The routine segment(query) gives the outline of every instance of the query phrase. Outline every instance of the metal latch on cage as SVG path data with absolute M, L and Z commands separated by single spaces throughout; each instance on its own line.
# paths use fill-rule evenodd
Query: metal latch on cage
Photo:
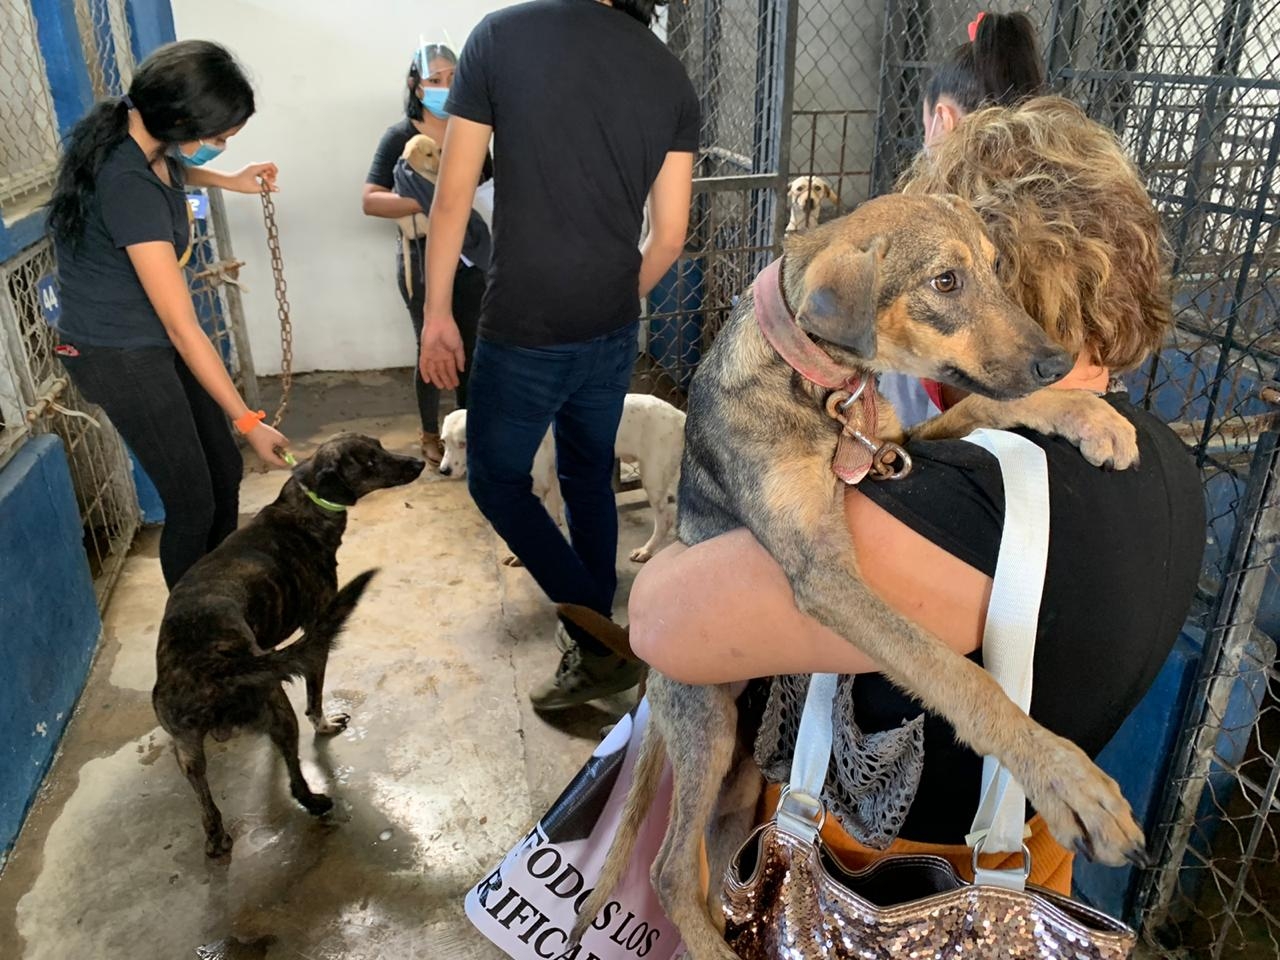
M 27 423 L 33 425 L 41 419 L 55 412 L 63 415 L 85 419 L 97 428 L 101 429 L 101 423 L 93 416 L 85 412 L 68 408 L 59 403 L 58 399 L 66 390 L 69 385 L 69 380 L 65 377 L 60 377 L 51 382 L 47 391 L 38 398 L 33 406 L 26 412 L 25 417 Z

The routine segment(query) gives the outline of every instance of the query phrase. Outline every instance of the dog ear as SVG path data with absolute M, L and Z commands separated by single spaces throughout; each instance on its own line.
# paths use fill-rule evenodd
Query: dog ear
M 876 354 L 876 322 L 880 262 L 887 251 L 887 241 L 877 237 L 865 250 L 850 244 L 832 245 L 821 251 L 807 267 L 804 277 L 804 298 L 796 319 L 801 328 L 822 339 L 847 349 L 862 359 L 872 359 Z
M 330 465 L 324 465 L 315 470 L 311 477 L 310 489 L 318 496 L 333 503 L 350 506 L 356 504 L 357 496 L 343 477 L 340 468 Z

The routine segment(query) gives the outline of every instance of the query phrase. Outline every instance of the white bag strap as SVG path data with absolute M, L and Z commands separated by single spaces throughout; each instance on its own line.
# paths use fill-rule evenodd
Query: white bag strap
M 1005 494 L 1005 517 L 983 642 L 984 665 L 1014 702 L 1028 712 L 1031 698 L 1033 657 L 1048 551 L 1049 511 L 1047 464 L 1043 449 L 1023 437 L 1003 431 L 981 429 L 965 438 L 993 454 L 999 460 Z M 783 789 L 775 818 L 778 826 L 795 836 L 812 841 L 817 837 L 826 816 L 821 794 L 829 767 L 833 736 L 832 717 L 838 678 L 834 673 L 812 675 L 800 723 L 789 784 Z M 1014 852 L 1023 849 L 1026 793 L 992 756 L 984 759 L 980 804 L 968 841 L 978 852 Z M 1029 870 L 1029 857 L 1022 871 L 975 870 L 978 882 L 1022 889 Z
M 983 640 L 983 664 L 1007 694 L 1024 712 L 1029 712 L 1032 690 L 1034 651 L 1046 569 L 1049 537 L 1049 493 L 1046 457 L 1042 448 L 1017 434 L 983 428 L 964 438 L 993 454 L 999 461 L 1005 496 L 1004 522 Z M 1026 793 L 994 757 L 984 757 L 980 803 L 967 842 L 974 848 L 975 882 L 1022 889 L 1031 868 L 1024 849 Z M 1011 871 L 978 869 L 977 853 L 1009 853 L 1024 850 L 1023 869 Z
M 791 770 L 790 783 L 783 788 L 775 818 L 778 827 L 792 835 L 811 842 L 816 839 L 825 819 L 825 808 L 821 795 L 828 771 L 832 748 L 833 728 L 832 715 L 837 689 L 838 674 L 812 674 L 801 718 Z

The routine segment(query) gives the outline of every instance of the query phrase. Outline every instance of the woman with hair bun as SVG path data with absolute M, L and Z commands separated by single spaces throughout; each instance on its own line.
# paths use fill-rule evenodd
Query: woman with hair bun
M 1035 26 L 1025 13 L 1002 14 L 982 12 L 968 26 L 969 40 L 956 48 L 935 70 L 928 83 L 923 101 L 924 142 L 927 148 L 953 131 L 967 114 L 986 106 L 1010 106 L 1044 92 L 1045 80 L 1039 53 Z
M 1045 92 L 1045 81 L 1034 24 L 1025 13 L 1005 14 L 982 12 L 968 26 L 968 41 L 955 48 L 930 76 L 922 103 L 924 142 L 926 150 L 935 147 L 958 127 L 967 115 L 985 106 L 1012 106 Z M 935 382 L 893 373 L 880 377 L 879 389 L 895 408 L 904 427 L 911 427 L 941 412 L 955 399 L 946 395 L 948 389 Z

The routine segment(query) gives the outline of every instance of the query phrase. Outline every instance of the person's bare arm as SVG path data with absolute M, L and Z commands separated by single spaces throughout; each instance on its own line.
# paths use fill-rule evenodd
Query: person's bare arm
M 365 183 L 362 194 L 362 212 L 367 216 L 389 219 L 394 219 L 424 212 L 416 200 L 400 196 L 377 184 Z
M 479 182 L 492 133 L 490 126 L 454 116 L 448 120 L 441 157 L 441 164 L 430 214 L 426 269 L 426 302 L 419 364 L 422 377 L 441 389 L 452 389 L 458 385 L 458 372 L 465 370 L 465 354 L 460 334 L 452 314 L 452 290 L 476 189 Z
M 249 411 L 227 371 L 220 356 L 198 322 L 185 276 L 177 261 L 173 244 L 166 241 L 151 241 L 125 246 L 126 252 L 152 305 L 156 311 L 170 340 L 198 382 L 234 422 Z M 259 424 L 246 437 L 256 453 L 270 465 L 285 467 L 284 461 L 273 451 L 275 447 L 287 447 L 288 441 L 282 434 L 265 424 Z
M 185 172 L 186 184 L 190 186 L 205 187 L 215 187 L 234 192 L 249 194 L 257 194 L 261 192 L 261 182 L 265 180 L 271 192 L 278 192 L 278 167 L 273 162 L 261 162 L 248 165 L 234 173 L 226 173 L 205 167 L 189 167 Z
M 630 596 L 630 640 L 635 653 L 662 673 L 687 683 L 723 683 L 773 675 L 824 672 L 848 674 L 879 671 L 877 664 L 846 641 L 799 612 L 783 570 L 746 529 L 739 529 L 689 548 L 678 544 L 655 556 L 639 573 Z M 864 579 L 889 606 L 935 635 L 962 655 L 980 648 L 991 584 L 990 578 L 946 552 L 854 490 L 846 494 L 845 511 Z
M 650 231 L 642 246 L 642 260 L 639 282 L 639 291 L 641 298 L 648 295 L 683 251 L 688 229 L 689 214 L 692 194 L 693 153 L 671 152 L 667 156 L 650 192 L 648 200 L 650 221 Z

